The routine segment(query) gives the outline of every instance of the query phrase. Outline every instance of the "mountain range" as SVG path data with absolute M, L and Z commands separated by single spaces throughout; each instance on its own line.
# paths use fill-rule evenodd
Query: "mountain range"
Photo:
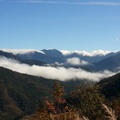
M 40 50 L 24 49 L 26 50 L 22 49 L 1 49 L 1 51 L 8 53 L 14 54 L 15 55 L 23 59 L 30 59 L 41 60 L 47 63 L 51 63 L 61 61 L 62 63 L 62 59 L 77 57 L 78 57 L 83 60 L 87 60 L 89 62 L 97 62 L 108 57 L 113 56 L 120 53 L 120 51 L 106 51 L 100 50 L 91 52 L 81 51 L 67 51 L 63 50 L 51 49 L 45 50 L 47 49 Z M 47 60 L 48 57 L 52 58 Z M 55 59 L 56 57 L 56 61 Z M 58 60 L 59 59 L 61 60 Z
M 0 50 L 0 66 L 3 67 L 22 73 L 26 73 L 26 74 L 39 76 L 50 79 L 55 79 L 65 81 L 63 80 L 81 79 L 97 81 L 101 79 L 105 78 L 118 73 L 120 70 L 120 51 L 113 52 L 109 51 L 102 51 L 104 50 L 95 51 L 91 52 L 91 53 L 83 51 L 71 51 L 73 52 L 68 51 L 52 49 L 48 50 L 44 49 L 39 51 L 40 50 L 16 50 L 2 49 L 4 50 Z
M 1 58 L 4 57 L 8 59 L 12 59 L 17 61 L 20 63 L 31 65 L 46 66 L 61 67 L 70 67 L 77 68 L 77 67 L 81 68 L 85 70 L 96 71 L 100 71 L 107 70 L 115 72 L 120 70 L 120 51 L 113 52 L 111 51 L 106 51 L 100 50 L 91 52 L 91 53 L 84 51 L 71 51 L 73 52 L 62 50 L 51 49 L 47 50 L 45 49 L 38 51 L 40 50 L 16 50 L 2 49 L 1 51 L 0 49 L 0 54 Z
M 91 52 L 91 53 L 84 51 L 71 51 L 73 52 L 62 50 L 51 49 L 47 50 L 45 49 L 38 51 L 40 50 L 15 50 L 3 49 L 1 50 L 0 51 L 0 56 L 4 56 L 5 57 L 14 59 L 20 61 L 21 63 L 25 63 L 33 65 L 33 64 L 42 65 L 47 64 L 51 64 L 67 66 L 86 66 L 84 65 L 91 66 L 91 65 L 95 67 L 92 68 L 100 69 L 100 65 L 101 67 L 101 69 L 111 69 L 112 66 L 112 70 L 113 68 L 115 69 L 119 67 L 120 66 L 119 62 L 120 56 L 120 51 L 113 52 L 111 51 L 106 51 L 100 50 Z M 108 65 L 109 64 L 110 67 L 107 67 Z M 110 65 L 109 62 L 106 61 L 110 61 Z M 114 65 L 115 63 L 115 67 Z

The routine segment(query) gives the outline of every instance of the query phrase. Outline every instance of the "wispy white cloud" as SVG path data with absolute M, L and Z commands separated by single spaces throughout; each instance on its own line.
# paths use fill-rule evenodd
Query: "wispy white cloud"
M 120 41 L 120 39 L 118 37 L 116 40 L 117 42 Z
M 88 61 L 80 60 L 80 58 L 75 57 L 67 59 L 67 64 L 76 65 L 88 65 L 90 63 L 86 62 Z
M 39 3 L 43 4 L 41 3 L 48 4 L 67 4 L 80 5 L 99 5 L 112 6 L 120 6 L 120 3 L 118 2 L 100 2 L 102 1 L 96 2 L 63 2 L 59 1 L 61 2 L 57 1 L 48 1 L 34 0 L 17 0 L 19 1 L 9 0 L 10 1 L 6 0 L 0 0 L 0 2 L 14 2 L 27 3 Z
M 63 80 L 77 79 L 75 78 L 80 79 L 86 79 L 96 81 L 98 81 L 103 78 L 116 74 L 116 73 L 106 70 L 101 72 L 89 72 L 79 68 L 80 69 L 72 68 L 59 67 L 43 66 L 38 66 L 36 65 L 30 66 L 26 64 L 22 64 L 17 61 L 10 59 L 8 59 L 4 57 L 0 57 L 0 66 L 10 69 L 14 71 L 21 72 L 19 73 L 24 73 L 32 75 L 39 76 L 50 79 L 55 79 L 65 81 Z

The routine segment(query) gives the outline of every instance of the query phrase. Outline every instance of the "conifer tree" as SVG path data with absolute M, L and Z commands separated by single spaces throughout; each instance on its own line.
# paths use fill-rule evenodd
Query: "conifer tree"
M 51 102 L 47 100 L 46 101 L 47 107 L 49 112 L 51 112 L 53 114 L 58 114 L 63 113 L 67 111 L 68 111 L 68 107 L 66 101 L 63 97 L 65 94 L 64 87 L 59 84 L 61 83 L 57 82 L 56 82 L 51 93 L 54 100 L 55 101 L 51 101 Z

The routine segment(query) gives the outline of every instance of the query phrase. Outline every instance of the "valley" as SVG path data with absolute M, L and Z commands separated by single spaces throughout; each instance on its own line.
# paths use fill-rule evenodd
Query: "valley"
M 120 76 L 120 52 L 102 52 L 94 53 L 89 54 L 84 52 L 68 52 L 63 54 L 63 52 L 54 49 L 50 50 L 45 50 L 45 49 L 41 51 L 21 50 L 23 51 L 17 50 L 12 51 L 8 50 L 0 50 L 0 108 L 0 118 L 3 120 L 18 120 L 22 119 L 22 118 L 26 120 L 26 115 L 30 115 L 37 111 L 38 111 L 39 107 L 40 101 L 45 101 L 46 97 L 50 100 L 53 100 L 52 96 L 50 95 L 52 90 L 55 83 L 58 82 L 63 86 L 66 94 L 65 98 L 68 103 L 76 107 L 76 105 L 80 104 L 79 102 L 75 104 L 73 100 L 80 101 L 77 97 L 79 94 L 82 95 L 86 94 L 88 96 L 90 95 L 89 99 L 84 98 L 84 96 L 80 96 L 81 100 L 90 101 L 94 98 L 103 100 L 103 102 L 117 111 L 114 106 L 119 106 L 119 96 L 120 92 L 119 88 Z M 85 116 L 91 119 L 93 113 L 90 112 L 91 116 L 87 116 L 86 112 L 84 111 L 86 106 L 82 106 L 76 110 L 82 110 L 84 116 Z M 97 86 L 99 86 L 99 94 L 92 94 L 97 90 Z M 90 103 L 97 105 L 99 103 Z M 118 101 L 115 104 L 114 100 Z M 102 111 L 100 115 L 104 114 Z M 93 91 L 90 94 L 89 91 Z M 97 118 L 99 116 L 96 116 L 96 120 Z M 92 99 L 92 95 L 94 96 Z M 31 117 L 32 120 L 32 116 Z

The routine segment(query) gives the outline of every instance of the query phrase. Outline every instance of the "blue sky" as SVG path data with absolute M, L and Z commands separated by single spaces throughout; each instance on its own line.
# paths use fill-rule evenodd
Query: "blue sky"
M 47 49 L 70 50 L 70 51 L 77 50 L 83 51 L 84 50 L 90 52 L 94 50 L 101 50 L 99 49 L 105 50 L 116 51 L 120 50 L 120 1 L 118 0 L 0 0 L 0 49 L 6 48 L 7 49 L 37 49 L 35 50 Z

